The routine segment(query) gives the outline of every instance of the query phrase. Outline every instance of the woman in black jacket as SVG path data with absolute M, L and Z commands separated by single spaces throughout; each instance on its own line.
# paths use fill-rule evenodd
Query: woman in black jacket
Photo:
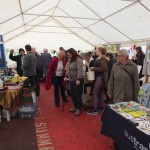
M 143 63 L 145 56 L 145 54 L 143 52 L 141 47 L 140 46 L 135 48 L 136 50 L 136 54 L 137 52 L 136 56 L 133 56 L 133 60 L 132 58 L 133 62 L 134 62 L 138 65 L 141 66 L 142 66 L 142 67 L 139 74 L 139 78 L 142 78 L 143 77 L 142 73 Z

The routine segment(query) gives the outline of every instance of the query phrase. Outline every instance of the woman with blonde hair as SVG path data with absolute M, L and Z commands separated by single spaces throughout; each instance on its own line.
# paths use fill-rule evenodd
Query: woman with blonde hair
M 60 51 L 57 57 L 54 57 L 51 62 L 49 66 L 48 74 L 46 78 L 45 90 L 46 89 L 47 90 L 51 87 L 52 83 L 54 85 L 54 89 L 55 105 L 57 107 L 59 107 L 60 104 L 59 89 L 60 88 L 62 100 L 65 102 L 67 102 L 67 99 L 65 93 L 64 82 L 65 70 L 66 62 L 65 58 L 66 56 L 64 52 L 62 51 Z

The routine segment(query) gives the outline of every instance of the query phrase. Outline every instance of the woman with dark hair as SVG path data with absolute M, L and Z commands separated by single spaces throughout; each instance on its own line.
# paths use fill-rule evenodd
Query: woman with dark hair
M 105 88 L 107 88 L 108 80 L 108 61 L 109 61 L 107 57 L 106 56 L 106 49 L 101 47 L 99 47 L 98 49 L 97 47 L 96 53 L 99 57 L 97 58 L 95 64 L 94 63 L 94 67 L 90 68 L 94 71 L 95 71 L 95 79 L 93 89 L 93 97 L 94 105 L 94 109 L 89 112 L 86 113 L 89 115 L 97 115 L 98 113 L 98 105 L 101 110 L 103 109 L 103 104 L 105 92 Z
M 82 100 L 83 84 L 83 61 L 80 55 L 72 48 L 71 47 L 68 51 L 67 49 L 67 53 L 68 61 L 66 67 L 66 76 L 65 80 L 69 79 L 70 87 L 70 94 L 73 100 L 74 104 L 74 108 L 70 109 L 70 112 L 74 112 L 76 116 L 79 116 L 81 114 Z
M 142 67 L 139 74 L 139 78 L 142 78 L 143 77 L 142 72 L 143 64 L 145 56 L 145 54 L 143 52 L 141 47 L 140 46 L 135 48 L 136 49 L 136 53 L 137 53 L 135 57 L 134 55 L 132 59 L 133 61 L 133 62 L 140 66 L 142 66 Z
M 64 82 L 65 70 L 66 62 L 65 58 L 66 56 L 64 52 L 62 51 L 60 51 L 57 57 L 54 57 L 51 62 L 49 66 L 48 74 L 46 78 L 46 80 L 45 89 L 48 90 L 51 86 L 53 82 L 54 88 L 54 92 L 55 102 L 55 106 L 58 107 L 59 107 L 60 101 L 59 92 L 59 88 L 60 88 L 62 100 L 65 102 L 67 102 L 67 99 L 65 93 Z

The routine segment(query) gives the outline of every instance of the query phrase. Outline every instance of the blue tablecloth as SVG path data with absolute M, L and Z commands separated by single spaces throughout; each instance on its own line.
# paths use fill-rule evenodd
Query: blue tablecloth
M 118 145 L 121 150 L 150 150 L 150 136 L 144 133 L 135 127 L 137 126 L 129 120 L 125 118 L 111 109 L 109 106 L 106 106 L 101 120 L 102 120 L 101 134 L 111 137 Z

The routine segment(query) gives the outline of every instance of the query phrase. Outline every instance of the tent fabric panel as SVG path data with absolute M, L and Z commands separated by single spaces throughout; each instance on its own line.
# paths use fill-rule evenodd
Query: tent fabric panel
M 46 26 L 54 26 L 61 27 L 63 26 L 59 24 L 52 18 L 50 18 L 48 19 L 42 23 L 41 24 L 41 25 Z
M 73 17 L 77 17 L 92 18 L 99 19 L 95 14 L 80 2 L 81 1 L 75 0 L 70 0 L 72 1 L 68 0 L 61 0 L 58 6 L 62 9 L 68 14 Z M 92 2 L 93 4 L 93 1 Z
M 64 26 L 69 27 L 83 27 L 81 25 L 71 18 L 67 18 L 57 17 L 53 17 L 64 25 Z
M 130 7 L 129 8 L 122 11 L 113 16 L 106 19 L 106 21 L 113 25 L 115 27 L 122 32 L 132 39 L 142 39 L 149 38 L 150 32 L 150 16 L 150 12 L 147 10 L 142 6 L 138 3 L 137 2 L 134 6 Z
M 24 32 L 25 32 L 25 27 L 23 27 L 25 26 L 21 27 L 5 35 L 4 36 L 4 40 L 9 40 L 9 39 L 14 37 Z
M 48 33 L 48 32 L 55 33 L 71 33 L 67 30 L 62 28 L 52 27 L 37 27 L 32 30 L 31 31 L 43 32 Z
M 142 0 L 141 3 L 144 4 L 150 11 L 150 1 L 148 0 Z
M 29 9 L 42 2 L 44 1 L 42 0 L 21 0 L 21 4 L 23 12 Z
M 0 23 L 1 23 L 15 16 L 20 14 L 21 12 L 20 13 L 20 9 L 19 5 L 18 0 L 12 0 L 14 1 L 10 0 L 9 1 L 5 0 L 0 0 L 0 12 L 1 16 L 0 19 Z
M 43 22 L 44 21 L 50 17 L 47 16 L 41 16 L 36 19 L 28 23 L 28 25 L 36 25 Z
M 66 49 L 68 49 L 72 47 L 76 49 L 89 49 L 93 48 L 93 47 L 79 38 L 72 34 L 59 34 L 39 33 L 32 33 L 28 32 L 24 34 L 23 34 L 20 36 L 15 38 L 10 41 L 7 42 L 7 45 L 18 45 L 19 47 L 23 47 L 27 44 L 31 44 L 31 46 L 35 47 L 39 47 L 51 49 L 58 49 L 58 48 L 63 46 Z M 36 36 L 36 41 L 35 39 Z M 69 38 L 69 43 L 68 41 Z
M 53 15 L 56 16 L 68 16 L 68 15 L 58 8 L 57 7 Z
M 111 42 L 120 42 L 120 40 L 123 41 L 127 41 L 131 39 L 129 39 L 119 32 L 113 28 L 105 22 L 103 21 L 101 21 L 99 22 L 98 23 L 93 25 L 89 27 L 90 30 L 96 34 L 104 38 L 106 41 Z
M 90 26 L 90 25 L 95 23 L 99 20 L 95 20 L 85 19 L 74 19 L 77 21 L 82 25 L 85 27 Z
M 79 31 L 83 29 L 81 28 L 67 28 L 70 30 L 75 33 L 79 32 Z
M 37 18 L 37 16 L 35 15 L 23 15 L 25 23 L 26 24 L 27 24 L 31 21 Z
M 17 17 L 15 17 L 15 18 L 10 20 L 5 23 L 0 25 L 0 33 L 3 35 L 17 28 L 18 27 L 23 26 L 22 16 L 21 15 Z
M 85 29 L 79 32 L 77 32 L 77 34 L 86 40 L 90 42 L 95 45 L 102 44 L 106 42 L 97 36 L 88 31 L 88 30 Z
M 59 0 L 46 0 L 46 1 L 35 7 L 27 11 L 26 13 L 33 14 L 42 14 L 46 11 L 50 10 L 52 8 L 57 5 L 58 1 Z
M 52 9 L 47 12 L 43 14 L 45 15 L 47 15 L 51 16 L 55 9 Z
M 84 3 L 89 7 L 97 14 L 102 18 L 104 18 L 123 8 L 127 6 L 133 2 L 128 1 L 114 0 L 92 0 L 92 3 L 91 0 L 80 0 Z

